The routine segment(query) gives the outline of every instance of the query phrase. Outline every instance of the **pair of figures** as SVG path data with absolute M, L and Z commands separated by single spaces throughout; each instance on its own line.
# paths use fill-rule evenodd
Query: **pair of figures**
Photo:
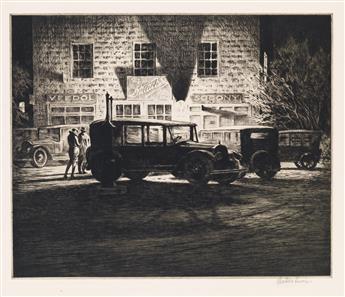
M 66 180 L 69 169 L 72 167 L 71 178 L 72 180 L 74 178 L 74 174 L 77 163 L 78 165 L 78 170 L 79 174 L 84 174 L 86 165 L 86 151 L 90 144 L 90 139 L 83 126 L 78 134 L 78 129 L 74 128 L 70 130 L 67 138 L 69 147 L 68 155 L 69 153 L 69 160 L 65 172 L 64 177 Z

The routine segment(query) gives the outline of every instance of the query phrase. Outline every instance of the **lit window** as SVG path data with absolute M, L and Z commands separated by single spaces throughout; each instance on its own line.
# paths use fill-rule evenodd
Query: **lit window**
M 199 44 L 198 49 L 198 76 L 217 76 L 218 74 L 218 49 L 217 42 L 203 42 Z
M 165 120 L 171 120 L 171 105 L 164 105 L 160 104 L 156 105 L 151 104 L 149 105 L 148 106 L 148 118 L 152 119 Z
M 135 43 L 134 46 L 134 74 L 137 76 L 151 76 L 155 75 L 156 61 L 156 47 L 154 43 Z
M 73 52 L 73 77 L 76 78 L 89 78 L 93 77 L 93 45 L 91 44 L 74 44 L 73 46 L 72 44 Z
M 117 104 L 116 107 L 116 117 L 139 118 L 137 117 L 140 117 L 141 112 L 140 105 L 138 104 Z
M 50 124 L 54 125 L 67 124 L 87 124 L 91 123 L 94 119 L 95 115 L 95 106 L 50 106 Z

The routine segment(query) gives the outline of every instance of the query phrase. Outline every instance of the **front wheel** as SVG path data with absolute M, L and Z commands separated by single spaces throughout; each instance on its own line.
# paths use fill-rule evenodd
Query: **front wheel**
M 211 159 L 207 156 L 203 154 L 199 153 L 195 153 L 195 154 L 192 153 L 185 162 L 184 165 L 184 176 L 190 183 L 197 184 L 207 184 L 210 178 L 210 175 L 213 169 L 213 163 Z
M 299 162 L 300 162 L 302 168 L 307 170 L 311 170 L 315 168 L 318 162 L 318 161 L 313 154 L 309 153 L 306 153 L 302 155 Z
M 38 148 L 36 149 L 35 149 L 32 156 L 32 160 L 31 163 L 33 167 L 40 168 L 44 167 L 47 163 L 48 159 L 48 155 L 46 150 L 42 148 Z
M 260 178 L 270 180 L 268 179 L 272 179 L 275 176 L 278 171 L 274 169 L 273 170 L 274 165 L 274 161 L 266 151 L 259 151 L 254 154 L 253 155 L 251 159 L 251 165 L 254 171 Z

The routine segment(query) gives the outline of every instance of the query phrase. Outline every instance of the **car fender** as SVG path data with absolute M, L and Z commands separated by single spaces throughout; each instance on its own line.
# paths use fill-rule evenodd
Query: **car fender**
M 201 154 L 208 157 L 209 158 L 214 162 L 216 161 L 215 158 L 214 154 L 213 154 L 210 152 L 205 150 L 196 149 L 192 151 L 191 151 L 186 154 L 178 161 L 175 171 L 179 171 L 183 169 L 183 165 L 186 160 L 193 154 Z
M 31 156 L 33 156 L 34 151 L 39 148 L 41 148 L 45 150 L 47 154 L 49 160 L 52 160 L 53 159 L 51 154 L 49 150 L 46 146 L 43 145 L 33 144 L 30 151 Z

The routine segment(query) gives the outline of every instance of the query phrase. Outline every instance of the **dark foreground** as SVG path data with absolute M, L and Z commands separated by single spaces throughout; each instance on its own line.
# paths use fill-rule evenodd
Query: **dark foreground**
M 79 176 L 77 180 L 65 181 L 61 179 L 64 170 L 64 166 L 48 167 L 41 169 L 14 167 L 13 221 L 14 277 L 105 276 L 287 276 L 330 275 L 330 172 L 320 168 L 311 172 L 296 170 L 291 164 L 287 164 L 272 182 L 260 180 L 253 174 L 227 187 L 212 183 L 201 189 L 196 189 L 183 180 L 178 180 L 169 175 L 148 177 L 142 183 L 132 183 L 124 178 L 118 183 L 128 191 L 123 195 L 104 192 L 91 176 Z

